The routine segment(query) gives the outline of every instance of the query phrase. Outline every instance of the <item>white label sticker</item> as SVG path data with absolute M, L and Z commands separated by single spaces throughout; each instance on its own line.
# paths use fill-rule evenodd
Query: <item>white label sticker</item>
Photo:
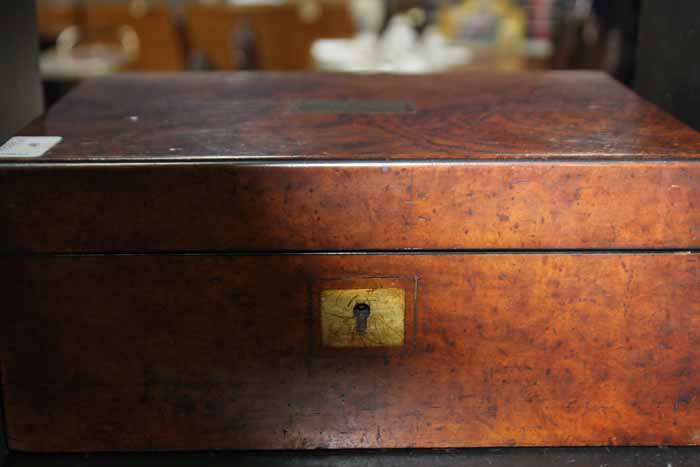
M 45 136 L 43 137 L 14 137 L 8 140 L 4 145 L 0 146 L 0 157 L 38 157 L 42 156 L 48 151 L 62 140 L 62 137 Z

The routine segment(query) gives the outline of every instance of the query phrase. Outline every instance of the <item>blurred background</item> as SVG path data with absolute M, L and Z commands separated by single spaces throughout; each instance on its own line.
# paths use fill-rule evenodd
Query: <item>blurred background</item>
M 555 69 L 598 69 L 606 71 L 628 86 L 633 82 L 640 11 L 640 0 L 235 0 L 38 0 L 37 17 L 41 45 L 40 66 L 46 106 L 51 105 L 80 81 L 96 76 L 131 71 L 247 70 L 311 70 L 365 73 L 378 72 L 413 73 L 461 73 L 477 69 L 508 71 Z

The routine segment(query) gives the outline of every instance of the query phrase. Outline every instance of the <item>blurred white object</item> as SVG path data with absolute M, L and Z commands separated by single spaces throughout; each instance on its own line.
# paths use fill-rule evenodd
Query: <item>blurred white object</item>
M 227 3 L 238 6 L 248 6 L 269 5 L 278 5 L 282 4 L 286 0 L 228 0 Z
M 410 19 L 402 15 L 396 15 L 391 20 L 385 33 L 380 37 L 370 32 L 362 33 L 352 39 L 323 39 L 313 42 L 311 53 L 318 68 L 328 71 L 364 72 L 427 73 L 442 72 L 454 66 L 469 63 L 474 55 L 468 47 L 450 45 L 445 37 L 436 28 L 428 27 L 420 38 L 416 32 Z
M 318 67 L 324 70 L 335 71 L 369 72 L 375 69 L 377 45 L 377 35 L 373 33 L 363 33 L 351 39 L 324 39 L 318 40 L 313 43 L 311 53 Z
M 350 3 L 350 7 L 358 28 L 361 33 L 368 32 L 378 33 L 383 23 L 385 15 L 385 4 L 383 0 L 352 0 Z
M 437 27 L 431 26 L 424 31 L 422 38 L 422 43 L 423 53 L 436 69 L 445 70 L 451 67 L 470 63 L 473 59 L 473 53 L 471 49 L 465 46 L 451 45 L 445 36 L 441 33 Z
M 403 15 L 395 15 L 390 21 L 386 31 L 382 36 L 380 44 L 381 52 L 386 58 L 402 54 L 410 53 L 414 51 L 418 37 L 416 31 L 414 30 L 412 21 L 407 17 Z
M 80 29 L 75 26 L 71 26 L 60 33 L 56 42 L 56 47 L 43 52 L 40 57 L 40 69 L 43 78 L 48 80 L 71 81 L 77 81 L 94 77 L 115 73 L 137 60 L 140 52 L 140 42 L 137 33 L 129 26 L 121 26 L 118 30 L 118 38 L 121 45 L 105 44 L 94 44 L 80 45 L 81 35 Z
M 76 81 L 115 73 L 130 63 L 129 56 L 123 49 L 116 46 L 96 44 L 96 45 L 74 47 L 69 54 L 58 53 L 55 49 L 44 52 L 40 57 L 40 68 L 43 79 L 63 81 Z

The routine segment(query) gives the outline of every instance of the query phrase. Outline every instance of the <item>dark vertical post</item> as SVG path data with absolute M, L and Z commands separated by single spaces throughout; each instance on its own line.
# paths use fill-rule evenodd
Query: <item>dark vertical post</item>
M 0 393 L 0 467 L 3 466 L 8 453 L 4 423 L 4 418 L 2 401 L 1 396 L 1 390 Z
M 43 108 L 43 103 L 38 63 L 38 37 L 35 4 L 33 0 L 0 0 L 0 144 L 40 114 Z M 0 387 L 0 466 L 4 464 L 8 451 L 7 440 L 5 431 L 2 398 L 2 387 Z
M 635 86 L 638 93 L 661 107 L 696 129 L 700 129 L 700 61 L 697 54 L 700 49 L 700 2 L 695 0 L 662 1 L 654 0 L 643 0 L 639 33 L 638 60 Z
M 31 0 L 0 0 L 0 144 L 40 114 L 43 107 L 38 61 L 38 38 L 35 1 Z

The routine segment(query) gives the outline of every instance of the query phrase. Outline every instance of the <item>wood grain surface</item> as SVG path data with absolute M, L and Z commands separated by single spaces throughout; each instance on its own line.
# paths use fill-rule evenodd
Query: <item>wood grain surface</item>
M 696 444 L 700 441 L 700 257 L 695 254 L 400 254 L 390 255 L 184 256 L 113 256 L 1 259 L 0 287 L 8 313 L 0 335 L 10 448 L 31 451 L 69 451 L 248 448 L 252 449 L 573 445 Z M 328 277 L 356 278 L 409 274 L 417 277 L 415 353 L 377 358 L 360 357 L 352 351 L 326 356 L 314 352 L 313 284 Z
M 234 159 L 404 159 L 617 158 L 697 158 L 700 153 L 700 138 L 696 133 L 600 72 L 495 73 L 475 72 L 464 74 L 420 76 L 269 73 L 129 74 L 97 79 L 83 84 L 23 133 L 37 135 L 63 136 L 65 140 L 37 162 L 64 160 L 114 160 L 135 159 L 158 160 L 215 158 Z M 381 113 L 299 112 L 295 103 L 306 99 L 371 101 L 376 100 L 401 101 L 409 105 L 412 111 Z
M 0 289 L 6 310 L 0 334 L 0 359 L 9 448 L 35 452 L 153 450 L 363 448 L 700 444 L 700 140 L 697 134 L 598 72 L 424 76 L 272 74 L 123 75 L 87 82 L 22 133 L 64 137 L 46 156 L 29 160 L 2 159 L 0 167 Z M 403 346 L 324 349 L 319 317 L 323 284 L 340 281 L 360 290 L 406 284 Z
M 79 252 L 349 250 L 354 249 L 581 249 L 658 248 L 683 249 L 700 247 L 700 163 L 682 162 L 493 163 L 328 165 L 289 164 L 250 166 L 222 163 L 203 165 L 16 167 L 0 167 L 0 217 L 6 221 L 0 232 L 0 252 Z

